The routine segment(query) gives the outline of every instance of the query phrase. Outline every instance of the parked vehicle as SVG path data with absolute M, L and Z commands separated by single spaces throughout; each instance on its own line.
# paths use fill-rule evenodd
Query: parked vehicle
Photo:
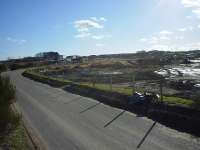
M 145 96 L 142 94 L 138 92 L 135 92 L 130 98 L 128 101 L 128 105 L 132 105 L 143 104 L 145 100 Z
M 128 101 L 128 105 L 147 105 L 151 103 L 159 100 L 159 95 L 154 93 L 149 93 L 145 92 L 144 94 L 138 93 L 140 92 L 135 92 L 130 98 Z

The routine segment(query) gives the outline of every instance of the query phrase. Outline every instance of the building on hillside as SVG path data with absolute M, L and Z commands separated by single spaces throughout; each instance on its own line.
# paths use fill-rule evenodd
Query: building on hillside
M 44 52 L 43 58 L 48 60 L 52 60 L 56 61 L 59 60 L 59 56 L 60 56 L 58 52 L 46 52 L 45 54 Z
M 87 60 L 89 60 L 87 56 L 83 56 L 82 58 L 82 62 L 86 62 L 85 63 L 89 61 Z
M 59 55 L 58 61 L 64 61 L 64 56 L 63 55 Z
M 60 60 L 61 56 L 61 54 L 60 56 L 58 52 L 42 52 L 44 53 L 40 53 L 36 54 L 36 57 L 39 57 L 49 61 L 56 61 Z
M 71 56 L 67 56 L 65 60 L 66 60 L 67 63 L 82 63 L 83 61 L 83 57 L 75 55 Z

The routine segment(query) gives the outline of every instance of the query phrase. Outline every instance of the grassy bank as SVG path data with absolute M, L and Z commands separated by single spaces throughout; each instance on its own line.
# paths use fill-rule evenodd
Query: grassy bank
M 169 105 L 178 105 L 186 107 L 192 107 L 193 105 L 193 101 L 188 99 L 181 98 L 173 96 L 163 96 L 163 102 Z M 132 89 L 131 87 L 126 88 L 116 87 L 112 87 L 112 91 L 115 92 L 116 92 L 123 94 L 131 96 L 129 95 L 131 95 L 133 90 Z M 98 89 L 106 91 L 110 91 L 110 86 L 107 84 L 95 84 L 95 86 L 91 85 L 93 84 L 85 83 L 83 83 L 81 84 L 89 87 Z M 140 92 L 143 92 L 143 90 L 141 89 L 137 90 Z
M 50 77 L 45 76 L 37 73 L 32 70 L 27 70 L 23 72 L 23 75 L 30 78 L 34 80 L 36 80 L 40 82 L 48 84 L 55 87 L 61 87 L 71 83 L 71 81 L 67 80 L 61 79 Z
M 1 140 L 0 147 L 5 148 L 3 149 L 14 150 L 28 150 L 27 141 L 27 136 L 24 128 L 21 121 L 12 129 L 8 129 L 7 134 L 4 133 L 3 139 Z
M 130 107 L 127 103 L 132 93 L 132 88 L 121 88 L 113 87 L 111 92 L 109 85 L 103 84 L 95 84 L 95 86 L 90 83 L 76 83 L 68 81 L 67 82 L 63 82 L 62 87 L 64 84 L 63 90 L 76 94 L 96 99 L 100 102 L 110 106 L 126 110 L 127 111 L 132 112 L 138 115 L 145 116 L 153 120 L 171 128 L 175 129 L 179 131 L 189 133 L 200 137 L 200 118 L 199 120 L 200 111 L 192 108 L 193 102 L 194 101 L 181 98 L 171 96 L 164 96 L 164 103 L 153 103 L 149 105 L 139 105 L 141 106 L 135 105 Z M 30 71 L 23 72 L 24 75 L 37 81 L 42 81 L 43 83 L 47 83 L 54 86 L 54 82 L 62 82 L 61 79 L 54 78 L 52 79 L 48 77 L 41 77 L 41 75 L 37 73 L 34 73 Z
M 35 72 L 34 70 L 26 70 L 23 74 L 23 75 L 31 78 L 35 80 L 39 81 L 43 83 L 46 83 L 55 87 L 61 87 L 66 85 L 73 84 L 84 86 L 87 88 L 87 87 L 96 89 L 97 90 L 102 90 L 106 92 L 112 92 L 112 93 L 114 92 L 130 96 L 132 93 L 132 88 L 130 87 L 112 87 L 112 91 L 111 90 L 109 85 L 107 84 L 102 84 L 96 83 L 94 86 L 93 84 L 84 82 L 85 83 L 75 83 L 71 81 L 59 78 L 54 78 L 45 76 Z M 172 105 L 187 107 L 191 108 L 192 106 L 193 108 L 194 103 L 192 100 L 188 99 L 181 98 L 173 96 L 163 96 L 163 101 L 165 104 Z M 143 92 L 143 89 L 139 89 L 136 91 Z
M 14 101 L 12 100 L 15 99 L 15 87 L 12 85 L 10 80 L 9 77 L 4 77 L 0 75 L 0 148 L 7 150 L 24 150 L 28 149 L 26 145 L 26 139 L 25 131 L 22 125 L 20 116 L 15 112 L 13 110 L 11 107 L 11 105 Z

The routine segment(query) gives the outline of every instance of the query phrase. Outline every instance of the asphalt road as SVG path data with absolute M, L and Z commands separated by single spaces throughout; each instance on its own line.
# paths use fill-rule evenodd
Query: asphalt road
M 102 104 L 95 100 L 77 95 L 72 94 L 57 88 L 54 88 L 44 84 L 30 80 L 21 76 L 20 71 L 16 71 L 7 73 L 11 78 L 17 89 L 17 104 L 25 119 L 29 120 L 29 122 L 48 149 L 53 150 L 132 150 L 136 149 L 147 150 L 200 150 L 200 143 L 198 138 L 193 137 L 190 135 L 173 130 L 152 121 L 144 117 L 139 117 L 134 114 Z

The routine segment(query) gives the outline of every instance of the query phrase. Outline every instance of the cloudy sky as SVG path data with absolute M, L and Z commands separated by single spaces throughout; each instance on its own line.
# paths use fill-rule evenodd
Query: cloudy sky
M 185 50 L 200 49 L 200 0 L 0 0 L 0 59 L 15 58 L 26 56 L 31 56 L 38 52 L 45 51 L 57 51 L 65 55 L 83 55 L 98 54 L 121 53 L 129 53 L 144 49 L 147 50 L 155 49 L 176 51 Z

